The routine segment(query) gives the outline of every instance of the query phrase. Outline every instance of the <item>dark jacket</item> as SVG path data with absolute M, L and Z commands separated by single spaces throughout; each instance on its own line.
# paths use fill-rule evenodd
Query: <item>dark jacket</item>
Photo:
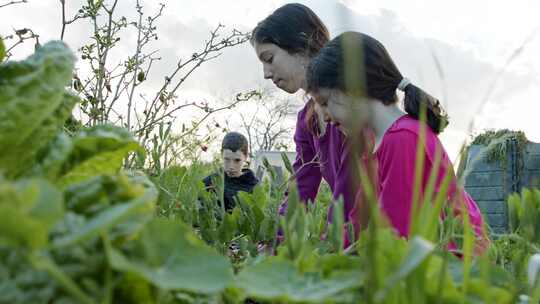
M 251 193 L 254 187 L 258 184 L 259 180 L 255 176 L 252 170 L 248 169 L 244 169 L 242 175 L 238 177 L 230 177 L 226 174 L 223 175 L 225 176 L 224 183 L 224 199 L 225 207 L 226 211 L 231 211 L 235 206 L 235 202 L 234 198 L 240 190 L 241 191 Z M 215 188 L 212 184 L 212 178 L 217 178 L 217 172 L 204 178 L 203 181 L 207 189 L 208 190 L 212 190 Z

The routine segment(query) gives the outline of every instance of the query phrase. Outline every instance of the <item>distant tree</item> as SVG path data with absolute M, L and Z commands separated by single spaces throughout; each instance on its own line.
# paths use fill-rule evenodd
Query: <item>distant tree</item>
M 279 150 L 288 150 L 292 139 L 294 129 L 291 124 L 298 107 L 295 103 L 297 103 L 293 98 L 281 96 L 275 91 L 267 89 L 261 92 L 260 100 L 256 100 L 256 107 L 254 113 L 239 113 L 241 120 L 242 128 L 248 139 L 250 147 L 250 151 L 252 158 L 258 151 Z
M 87 0 L 69 19 L 65 0 L 60 0 L 62 15 L 60 37 L 63 41 L 69 26 L 77 22 L 87 22 L 92 31 L 89 43 L 81 47 L 78 51 L 82 60 L 79 65 L 79 72 L 74 75 L 72 88 L 81 96 L 80 112 L 77 119 L 87 126 L 107 123 L 111 123 L 123 126 L 132 132 L 154 157 L 147 159 L 145 165 L 164 167 L 175 161 L 174 157 L 182 157 L 181 151 L 194 151 L 211 137 L 201 136 L 197 132 L 212 115 L 218 112 L 230 109 L 253 96 L 254 92 L 241 93 L 224 105 L 215 106 L 199 101 L 179 101 L 180 90 L 185 81 L 205 63 L 219 57 L 224 49 L 239 45 L 249 40 L 247 35 L 234 29 L 224 34 L 224 26 L 220 24 L 213 29 L 199 51 L 194 51 L 189 58 L 178 58 L 168 75 L 161 76 L 163 80 L 159 88 L 153 88 L 154 92 L 148 95 L 149 86 L 142 86 L 149 77 L 156 77 L 152 69 L 156 61 L 163 59 L 159 55 L 156 21 L 161 17 L 165 9 L 165 4 L 159 4 L 159 9 L 151 14 L 147 13 L 139 0 L 131 0 L 137 16 L 134 21 L 118 14 L 117 7 L 119 0 L 109 1 Z M 172 126 L 181 125 L 178 119 L 182 111 L 198 109 L 202 114 L 190 122 L 183 122 L 181 130 L 172 129 Z M 125 56 L 120 62 L 111 60 L 111 53 L 121 44 L 129 44 L 133 52 Z M 120 36 L 137 37 L 132 41 L 121 41 Z M 133 158 L 129 165 L 135 164 Z

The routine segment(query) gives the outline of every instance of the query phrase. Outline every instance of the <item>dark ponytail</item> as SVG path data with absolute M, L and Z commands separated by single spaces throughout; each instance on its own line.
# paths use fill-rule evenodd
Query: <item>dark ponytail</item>
M 320 88 L 337 89 L 354 96 L 361 96 L 375 99 L 386 105 L 394 104 L 398 101 L 396 90 L 404 78 L 396 66 L 386 49 L 379 41 L 368 35 L 356 32 L 345 32 L 329 42 L 310 63 L 307 70 L 307 92 L 317 92 Z M 402 88 L 405 94 L 404 104 L 406 113 L 417 119 L 422 119 L 421 111 L 426 110 L 425 121 L 437 135 L 448 125 L 448 117 L 437 99 L 431 96 L 415 85 L 409 83 Z
M 421 119 L 425 121 L 435 134 L 441 133 L 448 124 L 448 116 L 442 107 L 438 99 L 433 97 L 418 87 L 412 84 L 408 84 L 404 89 L 404 109 L 408 114 L 416 119 Z M 425 116 L 421 118 L 422 111 L 425 111 Z

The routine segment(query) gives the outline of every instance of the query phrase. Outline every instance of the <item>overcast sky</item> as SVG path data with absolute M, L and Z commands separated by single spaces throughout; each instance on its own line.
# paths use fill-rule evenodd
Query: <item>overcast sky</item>
M 467 137 L 467 128 L 470 121 L 475 118 L 475 132 L 487 128 L 507 128 L 524 130 L 529 139 L 540 142 L 540 129 L 537 122 L 540 111 L 540 55 L 540 0 L 497 1 L 381 0 L 314 0 L 300 2 L 312 8 L 327 25 L 333 36 L 347 30 L 358 30 L 372 35 L 385 44 L 401 71 L 416 84 L 443 101 L 451 117 L 451 124 L 440 137 L 454 159 L 459 146 Z M 163 77 L 180 56 L 187 56 L 201 47 L 210 30 L 220 23 L 232 28 L 248 31 L 271 12 L 288 1 L 268 0 L 236 0 L 232 1 L 212 0 L 163 0 L 167 7 L 158 25 L 160 55 L 164 58 L 156 67 L 154 74 Z M 231 96 L 234 92 L 265 86 L 261 67 L 249 43 L 226 51 L 220 58 L 207 64 L 188 80 L 182 93 L 189 97 L 202 96 L 209 100 Z M 5 35 L 15 28 L 30 27 L 40 35 L 42 41 L 59 38 L 60 28 L 60 5 L 58 0 L 28 0 L 29 4 L 17 5 L 0 9 L 0 35 Z M 66 40 L 74 50 L 78 48 L 89 35 L 83 24 L 75 24 L 66 32 Z M 120 0 L 119 14 L 133 15 L 134 0 Z M 148 12 L 155 11 L 158 1 L 144 0 L 143 4 Z M 82 0 L 65 0 L 72 15 Z M 512 55 L 516 55 L 498 79 L 492 92 L 487 92 Z M 31 52 L 30 48 L 21 47 L 14 56 L 20 58 Z M 487 97 L 488 103 L 479 113 L 479 103 Z M 236 113 L 229 113 L 222 119 L 234 119 Z M 131 47 L 126 44 L 126 52 Z M 0 4 L 8 1 L 0 0 Z

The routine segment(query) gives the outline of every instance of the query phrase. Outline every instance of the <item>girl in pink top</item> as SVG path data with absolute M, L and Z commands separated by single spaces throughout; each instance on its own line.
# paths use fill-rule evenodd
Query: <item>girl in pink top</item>
M 421 145 L 424 161 L 418 201 L 423 201 L 428 181 L 434 166 L 439 163 L 435 171 L 437 175 L 433 198 L 437 194 L 447 173 L 451 174 L 451 180 L 446 196 L 457 214 L 467 213 L 477 238 L 476 253 L 482 253 L 489 242 L 483 230 L 483 221 L 482 216 L 475 202 L 462 188 L 458 187 L 451 162 L 437 136 L 448 123 L 447 117 L 437 100 L 403 78 L 383 45 L 375 39 L 367 35 L 355 32 L 346 32 L 329 42 L 311 62 L 307 72 L 308 91 L 325 112 L 325 119 L 332 122 L 346 134 L 349 138 L 372 143 L 363 147 L 362 155 L 373 160 L 374 167 L 371 178 L 374 182 L 376 193 L 383 213 L 400 236 L 408 237 L 410 232 L 410 220 L 415 184 L 415 171 L 417 155 L 417 146 Z M 366 226 L 368 212 L 361 198 L 350 215 L 358 230 Z M 404 91 L 404 113 L 397 105 L 396 89 Z M 420 109 L 425 109 L 426 117 L 425 123 L 418 120 Z M 372 134 L 369 141 L 359 134 Z M 420 132 L 425 132 L 425 140 L 420 141 Z

